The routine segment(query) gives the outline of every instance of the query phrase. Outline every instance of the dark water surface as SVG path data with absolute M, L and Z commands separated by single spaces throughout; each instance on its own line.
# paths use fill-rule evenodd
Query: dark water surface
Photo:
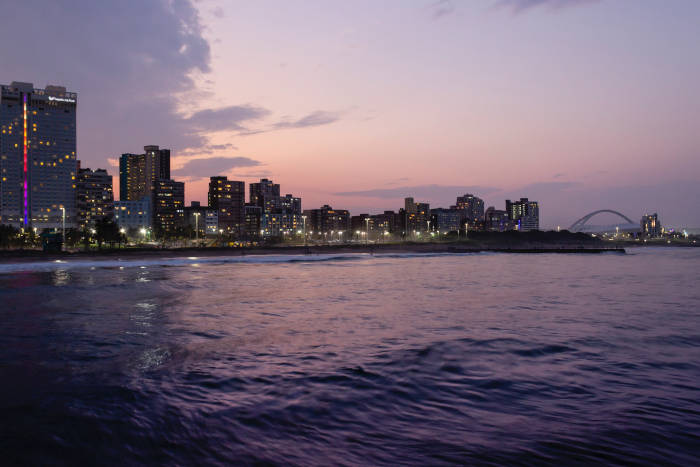
M 284 464 L 305 465 L 578 464 L 698 465 L 700 440 L 700 249 L 633 249 L 626 255 L 514 255 L 510 254 L 287 257 L 111 261 L 0 265 L 0 451 L 2 464 Z

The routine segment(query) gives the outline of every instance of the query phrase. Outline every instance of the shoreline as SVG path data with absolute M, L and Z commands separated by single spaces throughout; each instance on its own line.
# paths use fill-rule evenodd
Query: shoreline
M 214 257 L 260 255 L 310 255 L 348 253 L 452 253 L 456 254 L 490 252 L 518 254 L 538 254 L 547 253 L 570 254 L 589 254 L 612 253 L 625 254 L 625 248 L 613 246 L 525 244 L 517 245 L 491 245 L 460 243 L 426 243 L 372 244 L 368 245 L 360 244 L 292 246 L 226 247 L 143 248 L 106 249 L 99 251 L 81 251 L 54 253 L 45 253 L 39 250 L 10 250 L 0 251 L 0 263 L 33 262 L 88 258 L 97 259 L 167 257 Z

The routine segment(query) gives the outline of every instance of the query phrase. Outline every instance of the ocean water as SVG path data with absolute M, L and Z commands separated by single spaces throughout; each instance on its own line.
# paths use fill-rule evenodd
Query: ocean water
M 507 254 L 269 256 L 261 257 L 70 261 L 0 265 L 0 451 L 3 465 L 118 465 L 438 465 L 461 464 L 494 465 L 698 465 L 700 443 L 700 249 L 630 249 L 627 255 Z

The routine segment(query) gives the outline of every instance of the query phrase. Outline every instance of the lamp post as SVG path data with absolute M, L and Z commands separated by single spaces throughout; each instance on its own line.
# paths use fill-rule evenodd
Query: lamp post
M 65 211 L 65 207 L 61 206 L 60 208 L 62 211 L 62 246 L 64 250 L 65 248 L 65 220 L 66 216 Z
M 366 236 L 365 241 L 366 245 L 368 245 L 369 231 L 369 217 L 367 217 L 366 219 L 365 217 L 366 229 Z
M 427 220 L 427 225 L 428 229 L 427 227 L 428 234 L 431 234 L 430 227 L 431 220 Z M 426 242 L 428 240 L 427 236 L 426 238 Z
M 307 246 L 307 242 L 306 225 L 306 220 L 307 216 L 305 215 L 302 216 L 303 224 L 303 228 L 304 242 L 304 246 Z
M 468 231 L 469 223 L 467 222 L 465 222 L 465 239 L 468 239 Z
M 197 212 L 196 212 L 194 213 L 193 213 L 195 217 L 195 227 L 196 243 L 198 243 L 198 220 L 201 213 Z

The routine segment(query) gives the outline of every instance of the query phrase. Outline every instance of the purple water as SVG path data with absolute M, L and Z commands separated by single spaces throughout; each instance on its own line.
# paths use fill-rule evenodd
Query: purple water
M 170 464 L 397 465 L 485 464 L 562 465 L 590 464 L 695 465 L 700 448 L 700 249 L 631 249 L 627 255 L 511 254 L 264 257 L 0 264 L 0 450 L 5 464 Z

